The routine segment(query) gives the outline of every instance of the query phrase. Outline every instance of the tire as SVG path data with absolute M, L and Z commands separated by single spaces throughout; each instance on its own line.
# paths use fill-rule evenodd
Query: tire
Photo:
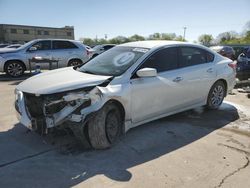
M 76 125 L 72 124 L 69 126 L 73 133 L 76 138 L 84 149 L 90 149 L 91 147 L 90 143 L 89 142 L 88 136 L 87 134 L 89 133 L 86 133 L 87 127 L 85 126 L 88 126 L 83 124 L 79 125 Z
M 12 77 L 19 77 L 23 75 L 25 70 L 25 67 L 23 63 L 18 61 L 11 61 L 7 62 L 5 66 L 5 70 L 6 74 Z
M 68 66 L 77 66 L 82 64 L 82 61 L 78 59 L 73 59 L 69 61 Z
M 224 99 L 224 98 L 226 95 L 226 91 L 225 84 L 221 81 L 217 81 L 211 88 L 209 92 L 209 94 L 207 100 L 207 108 L 210 109 L 214 110 L 219 108 L 219 107 L 222 103 Z
M 123 123 L 121 114 L 119 108 L 113 103 L 107 103 L 97 112 L 93 118 L 89 120 L 88 125 L 88 129 L 89 139 L 91 146 L 95 149 L 105 149 L 109 148 L 117 141 L 121 134 L 122 126 Z

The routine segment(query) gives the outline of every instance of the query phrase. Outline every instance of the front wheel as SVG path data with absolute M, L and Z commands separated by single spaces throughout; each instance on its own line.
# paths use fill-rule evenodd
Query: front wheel
M 10 61 L 6 63 L 5 67 L 5 71 L 7 74 L 8 75 L 12 77 L 18 77 L 22 76 L 25 70 L 25 68 L 23 64 L 21 62 L 17 61 Z
M 219 107 L 222 103 L 226 94 L 226 91 L 224 83 L 221 81 L 219 81 L 215 83 L 210 90 L 209 93 L 207 100 L 207 108 L 210 109 L 218 109 Z
M 119 108 L 113 103 L 107 103 L 97 112 L 93 118 L 89 120 L 88 125 L 89 140 L 91 144 L 94 149 L 105 149 L 111 147 L 118 139 L 121 133 L 122 127 L 122 123 L 123 123 L 121 114 Z

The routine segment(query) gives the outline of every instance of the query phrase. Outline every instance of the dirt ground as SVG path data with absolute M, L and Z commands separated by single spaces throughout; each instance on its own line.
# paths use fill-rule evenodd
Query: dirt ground
M 42 137 L 20 125 L 16 119 L 14 107 L 14 88 L 20 81 L 14 81 L 0 81 L 0 97 L 1 101 L 0 112 L 0 187 L 126 187 L 147 188 L 158 187 L 195 187 L 199 188 L 206 187 L 233 187 L 250 188 L 250 182 L 250 101 L 245 94 L 234 91 L 235 95 L 229 95 L 219 110 L 213 111 L 208 111 L 202 108 L 192 110 L 145 124 L 129 131 L 113 148 L 101 151 L 83 150 L 69 132 L 58 132 Z

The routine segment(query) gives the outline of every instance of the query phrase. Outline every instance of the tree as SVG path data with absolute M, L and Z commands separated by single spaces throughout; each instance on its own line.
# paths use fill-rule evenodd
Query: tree
M 149 36 L 149 40 L 160 40 L 161 38 L 161 34 L 159 33 L 155 33 L 150 35 Z
M 202 44 L 206 46 L 210 46 L 212 41 L 213 41 L 213 39 L 212 35 L 206 34 L 202 34 L 204 35 L 199 36 L 198 41 Z
M 142 41 L 146 39 L 142 36 L 136 34 L 128 38 L 130 42 L 131 41 Z
M 164 40 L 174 40 L 176 38 L 176 34 L 174 33 L 162 33 L 161 35 L 161 39 Z
M 79 40 L 83 42 L 83 44 L 90 46 L 94 45 L 95 43 L 96 42 L 92 39 L 90 38 L 80 38 Z
M 227 41 L 233 40 L 237 38 L 238 36 L 238 34 L 234 31 L 227 31 L 229 32 L 224 32 L 219 34 L 217 37 L 217 42 L 220 43 L 225 43 Z
M 109 43 L 115 44 L 119 44 L 129 42 L 129 39 L 123 36 L 118 36 L 109 40 Z

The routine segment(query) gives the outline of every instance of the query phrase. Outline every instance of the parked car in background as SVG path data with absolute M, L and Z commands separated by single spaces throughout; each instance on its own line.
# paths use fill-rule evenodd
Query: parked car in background
M 240 80 L 246 80 L 250 78 L 250 47 L 245 47 L 247 48 L 244 48 L 242 53 L 238 56 L 237 63 L 237 67 L 236 71 L 237 71 L 236 77 Z
M 22 46 L 21 44 L 14 44 L 4 47 L 7 48 L 14 48 L 14 49 L 18 48 Z
M 89 59 L 91 59 L 94 53 L 93 47 L 92 49 L 90 46 L 85 45 L 85 49 L 86 48 Z
M 101 44 L 103 45 L 98 45 L 94 47 L 93 48 L 94 52 L 93 50 L 93 55 L 92 56 L 93 58 L 102 53 L 114 47 L 116 45 L 114 44 Z
M 213 46 L 209 48 L 220 54 L 223 56 L 224 56 L 232 60 L 236 60 L 235 53 L 234 49 L 232 47 L 228 46 Z
M 19 84 L 16 88 L 16 98 L 15 105 L 20 122 L 27 127 L 43 134 L 47 132 L 51 128 L 56 127 L 60 128 L 62 125 L 70 127 L 77 138 L 85 145 L 90 144 L 93 148 L 102 149 L 111 147 L 118 139 L 120 135 L 132 128 L 150 121 L 193 108 L 206 105 L 210 109 L 217 109 L 222 103 L 225 96 L 233 89 L 235 82 L 235 67 L 232 60 L 224 57 L 203 46 L 194 44 L 174 41 L 160 41 L 141 41 L 122 44 L 115 47 L 92 59 L 80 67 L 70 67 L 59 70 L 55 70 L 37 75 L 26 80 Z
M 24 71 L 28 69 L 29 65 L 29 59 L 32 59 L 34 57 L 39 57 L 45 59 L 50 59 L 59 60 L 58 67 L 63 67 L 79 65 L 85 63 L 89 58 L 85 46 L 80 42 L 71 40 L 57 39 L 36 39 L 38 40 L 33 40 L 16 49 L 8 48 L 4 48 L 6 49 L 0 51 L 0 72 L 5 72 L 9 75 L 13 77 L 17 77 L 23 75 Z M 40 65 L 42 69 L 48 69 L 50 64 L 44 63 Z M 31 67 L 35 69 L 35 64 Z
M 4 48 L 10 45 L 8 44 L 0 44 L 0 48 Z

